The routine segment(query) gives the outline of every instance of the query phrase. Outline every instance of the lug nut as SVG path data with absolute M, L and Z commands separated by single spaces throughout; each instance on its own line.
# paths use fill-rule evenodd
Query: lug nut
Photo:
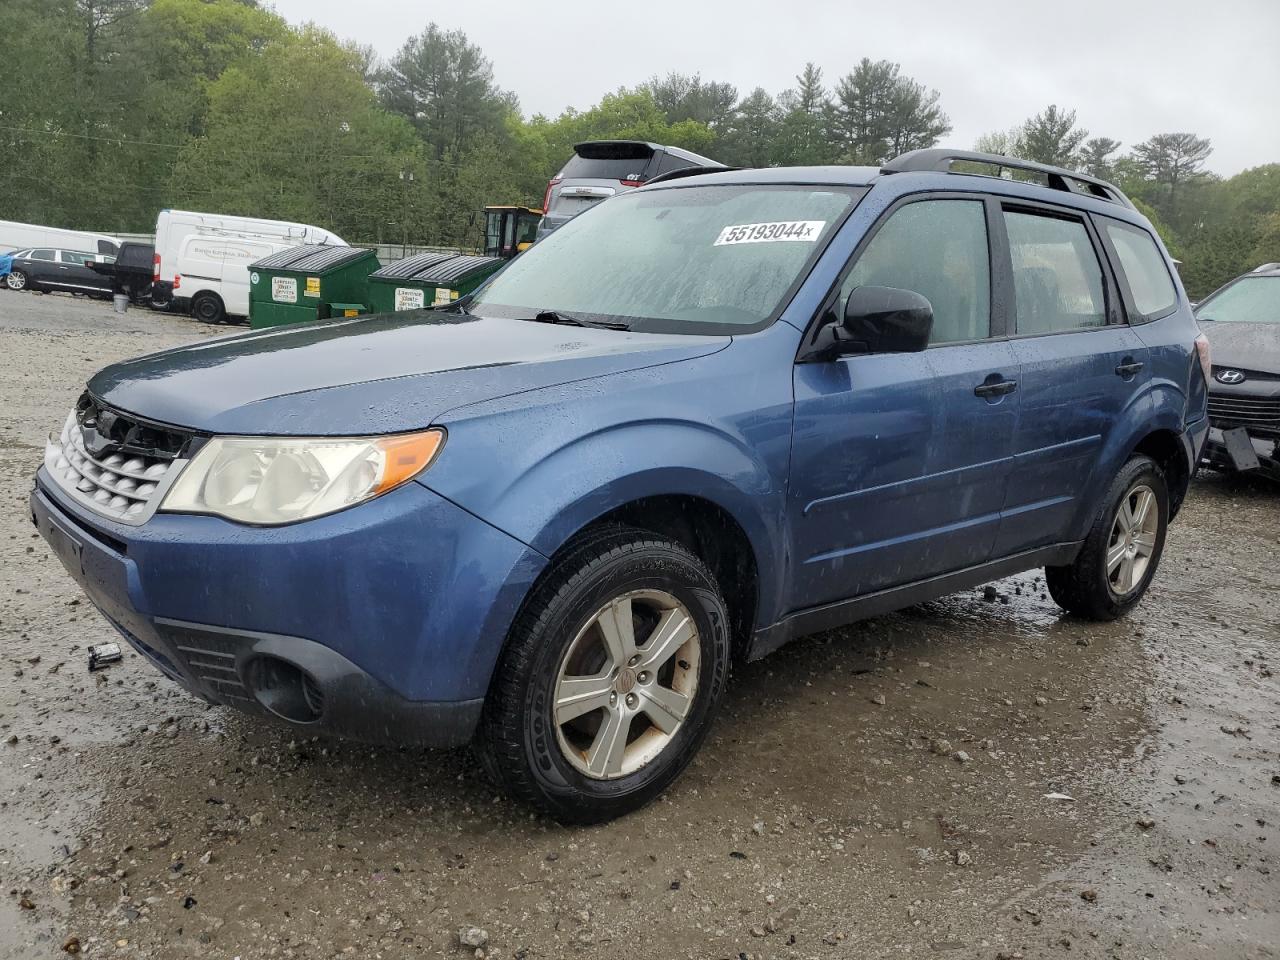
M 643 684 L 649 682 L 650 676 L 647 671 L 643 671 L 638 674 L 637 678 L 638 682 Z
M 616 690 L 615 692 L 611 692 L 609 700 L 611 706 L 616 704 L 617 699 L 617 695 Z
M 626 705 L 630 708 L 634 708 L 638 701 L 638 699 L 635 694 L 628 694 L 626 698 Z
M 629 659 L 628 664 L 629 666 L 633 666 L 638 663 L 640 657 L 638 654 L 633 656 Z

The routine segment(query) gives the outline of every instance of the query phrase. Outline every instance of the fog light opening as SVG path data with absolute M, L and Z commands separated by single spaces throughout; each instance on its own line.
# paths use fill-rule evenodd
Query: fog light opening
M 316 680 L 309 674 L 290 662 L 275 657 L 259 656 L 250 663 L 248 671 L 248 686 L 259 703 L 272 714 L 294 723 L 312 723 L 319 720 L 324 708 L 323 695 Z

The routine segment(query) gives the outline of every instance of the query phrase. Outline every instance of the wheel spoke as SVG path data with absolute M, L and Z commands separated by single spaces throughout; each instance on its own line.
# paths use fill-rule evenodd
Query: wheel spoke
M 694 635 L 694 625 L 692 620 L 682 607 L 664 613 L 640 653 L 641 657 L 639 666 L 647 670 L 655 671 L 668 661 Z
M 1156 537 L 1154 533 L 1142 532 L 1134 535 L 1133 542 L 1139 556 L 1146 557 L 1152 556 L 1154 552 Z
M 636 651 L 630 598 L 624 597 L 618 599 L 601 613 L 597 622 L 611 661 L 611 666 L 624 667 Z
M 557 724 L 563 724 L 592 711 L 609 705 L 609 699 L 612 688 L 612 679 L 607 673 L 589 677 L 566 677 L 560 680 L 556 694 L 555 715 Z
M 603 777 L 615 775 L 621 771 L 623 755 L 625 751 L 631 718 L 621 710 L 615 709 L 605 711 L 605 719 L 586 755 L 587 770 L 594 776 Z
M 671 734 L 686 717 L 690 706 L 690 698 L 684 694 L 656 684 L 641 688 L 637 691 L 641 697 L 641 708 L 657 728 L 666 734 Z
M 1126 541 L 1122 538 L 1119 542 L 1114 545 L 1108 550 L 1107 557 L 1107 571 L 1109 576 L 1114 575 L 1127 554 Z
M 1133 528 L 1134 520 L 1132 509 L 1130 502 L 1130 498 L 1127 496 L 1122 499 L 1117 514 L 1116 523 L 1122 533 L 1126 534 Z
M 1154 496 L 1145 490 L 1137 493 L 1136 504 L 1133 513 L 1133 522 L 1135 527 L 1140 528 L 1144 527 L 1149 512 L 1154 501 Z
M 1117 585 L 1121 593 L 1127 592 L 1132 589 L 1134 578 L 1134 559 L 1127 552 L 1121 565 L 1120 572 L 1119 581 Z

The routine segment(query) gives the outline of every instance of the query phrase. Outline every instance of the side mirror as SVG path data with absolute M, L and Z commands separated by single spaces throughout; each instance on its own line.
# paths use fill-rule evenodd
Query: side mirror
M 918 352 L 925 350 L 928 344 L 933 322 L 932 306 L 927 298 L 915 292 L 891 287 L 866 286 L 853 289 L 847 301 L 844 316 L 837 340 L 839 354 L 868 353 Z
M 876 286 L 864 286 L 853 289 L 847 301 L 843 320 L 837 323 L 831 313 L 796 357 L 798 362 L 826 362 L 842 356 L 870 353 L 921 352 L 928 346 L 933 320 L 932 306 L 925 296 L 904 289 Z

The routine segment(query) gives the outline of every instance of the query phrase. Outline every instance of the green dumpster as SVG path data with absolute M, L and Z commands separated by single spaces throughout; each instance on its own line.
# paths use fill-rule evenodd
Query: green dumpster
M 368 303 L 375 314 L 443 305 L 470 293 L 505 263 L 501 258 L 428 253 L 414 256 L 390 264 L 370 274 L 368 284 Z
M 367 279 L 379 265 L 373 251 L 345 246 L 307 245 L 281 250 L 250 265 L 250 325 L 253 329 L 347 315 L 347 310 L 367 304 Z

